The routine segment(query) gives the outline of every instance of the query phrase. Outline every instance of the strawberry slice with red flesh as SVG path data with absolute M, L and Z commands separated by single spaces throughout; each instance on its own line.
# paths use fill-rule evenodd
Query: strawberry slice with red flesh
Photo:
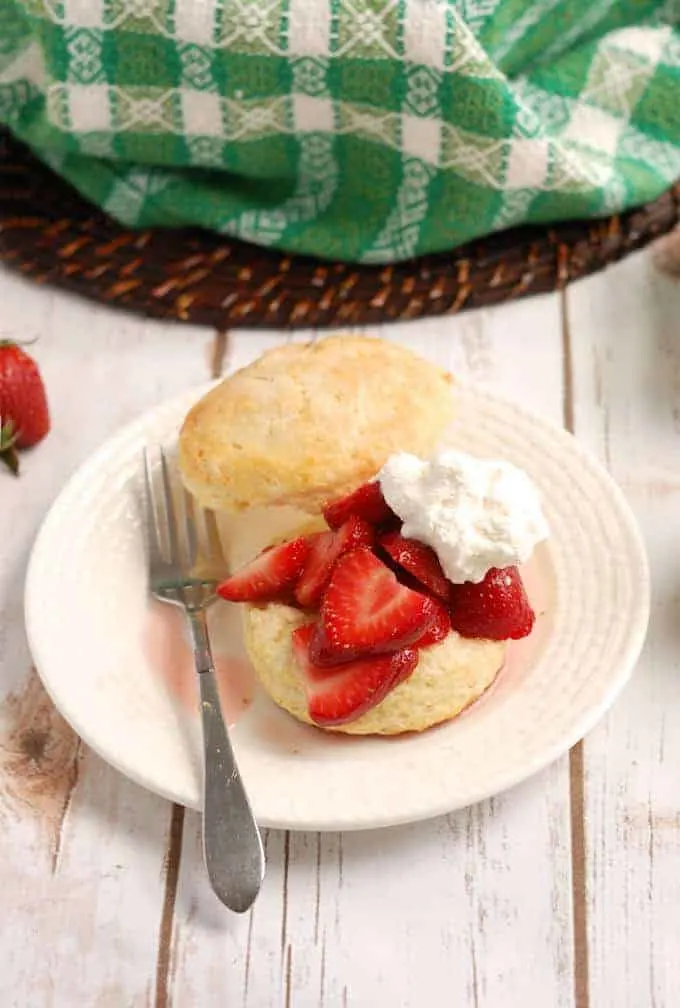
M 380 703 L 397 684 L 404 681 L 414 670 L 418 661 L 417 651 L 413 649 L 404 649 L 388 655 L 361 658 L 329 671 L 315 665 L 310 656 L 310 643 L 314 633 L 314 626 L 306 626 L 296 629 L 292 634 L 294 655 L 304 679 L 308 700 L 308 710 L 311 721 L 321 726 L 341 725 L 356 719 Z
M 420 638 L 434 621 L 436 611 L 433 600 L 400 584 L 395 574 L 368 548 L 360 547 L 343 555 L 336 563 L 321 608 L 322 625 L 329 649 L 348 660 L 359 655 L 369 655 L 396 651 L 409 646 Z
M 323 628 L 323 623 L 320 621 L 315 625 L 313 634 L 311 636 L 309 650 L 312 663 L 321 668 L 327 669 L 354 660 L 350 654 L 349 658 L 342 650 L 338 651 L 331 646 Z
M 384 498 L 379 482 L 375 481 L 364 484 L 348 495 L 326 504 L 323 510 L 324 518 L 331 529 L 338 528 L 345 523 L 350 516 L 354 515 L 363 519 L 373 526 L 379 526 L 394 521 L 396 517 L 388 505 Z
M 315 608 L 319 606 L 325 589 L 329 581 L 336 562 L 343 553 L 362 545 L 371 546 L 374 539 L 373 529 L 366 521 L 352 514 L 338 530 L 318 533 L 309 538 L 309 550 L 303 571 L 295 589 L 295 599 L 303 608 Z
M 450 634 L 452 629 L 451 620 L 448 610 L 440 601 L 433 600 L 436 607 L 436 614 L 434 620 L 423 636 L 416 641 L 413 646 L 419 648 L 426 647 L 441 642 Z
M 527 636 L 533 628 L 535 617 L 518 570 L 515 566 L 502 569 L 492 568 L 479 585 L 469 582 L 452 586 L 450 598 L 450 613 L 453 629 L 465 637 L 497 640 L 518 639 Z
M 346 660 L 342 653 L 335 651 L 329 643 L 321 622 L 318 622 L 311 637 L 309 649 L 312 662 L 319 667 L 327 669 L 340 665 Z M 435 610 L 434 620 L 425 632 L 412 646 L 418 649 L 438 643 L 445 639 L 452 631 L 451 620 L 448 610 L 442 603 L 436 600 L 432 600 Z
M 431 595 L 444 601 L 448 601 L 451 586 L 442 569 L 438 557 L 430 547 L 416 540 L 403 537 L 397 531 L 381 536 L 380 545 L 393 561 L 415 578 Z
M 302 572 L 309 550 L 308 539 L 301 537 L 266 549 L 253 560 L 218 585 L 217 592 L 223 599 L 233 602 L 265 602 L 288 599 L 290 590 Z

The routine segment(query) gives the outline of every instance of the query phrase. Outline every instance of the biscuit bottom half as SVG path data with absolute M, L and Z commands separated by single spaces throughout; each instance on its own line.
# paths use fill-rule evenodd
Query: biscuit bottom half
M 351 734 L 373 734 L 394 735 L 407 732 L 419 732 L 453 718 L 483 694 L 496 678 L 505 661 L 506 643 L 477 639 L 465 639 L 452 632 L 444 641 L 421 650 L 417 667 L 409 678 L 390 692 L 381 703 L 352 722 L 326 729 Z M 310 620 L 298 610 L 281 604 L 244 607 L 244 636 L 247 652 L 263 687 L 273 701 L 300 721 L 310 723 L 303 680 L 294 657 L 291 636 L 293 630 Z

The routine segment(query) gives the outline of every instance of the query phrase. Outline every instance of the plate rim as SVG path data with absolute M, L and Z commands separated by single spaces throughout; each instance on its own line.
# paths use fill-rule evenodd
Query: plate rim
M 424 808 L 407 810 L 402 815 L 386 812 L 348 820 L 342 817 L 334 821 L 327 817 L 317 821 L 307 816 L 303 821 L 270 819 L 260 816 L 261 824 L 267 828 L 300 831 L 335 832 L 383 828 L 424 821 L 460 810 L 507 791 L 533 777 L 565 754 L 592 730 L 614 703 L 633 675 L 646 637 L 651 607 L 651 592 L 649 559 L 643 534 L 634 512 L 620 486 L 596 456 L 573 434 L 558 424 L 539 415 L 492 389 L 468 379 L 457 379 L 452 395 L 459 391 L 491 401 L 498 407 L 539 426 L 555 442 L 584 461 L 607 489 L 607 496 L 615 507 L 635 554 L 638 591 L 636 608 L 632 610 L 621 660 L 609 678 L 600 701 L 591 705 L 576 720 L 571 730 L 523 762 L 521 772 L 511 769 L 505 777 L 501 774 L 490 788 L 481 787 L 469 793 L 463 802 L 431 801 Z M 98 744 L 96 731 L 92 733 L 77 714 L 70 710 L 41 668 L 40 644 L 36 639 L 32 611 L 39 593 L 34 584 L 36 569 L 61 501 L 79 484 L 87 485 L 92 470 L 98 470 L 108 455 L 116 452 L 118 445 L 136 436 L 146 441 L 144 433 L 154 418 L 186 409 L 224 378 L 189 387 L 142 412 L 115 431 L 81 462 L 65 481 L 43 517 L 31 549 L 25 578 L 23 602 L 24 620 L 30 652 L 42 683 L 55 708 L 90 749 L 117 771 L 144 789 L 185 807 L 198 808 L 197 804 L 151 780 L 135 767 L 117 758 L 106 747 Z

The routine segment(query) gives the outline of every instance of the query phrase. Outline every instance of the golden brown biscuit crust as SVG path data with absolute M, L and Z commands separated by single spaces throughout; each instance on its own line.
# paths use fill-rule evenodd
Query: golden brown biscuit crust
M 190 411 L 181 430 L 179 442 L 179 466 L 185 485 L 204 507 L 235 512 L 253 506 L 294 505 L 314 513 L 327 500 L 347 493 L 363 482 L 374 477 L 389 455 L 399 450 L 429 456 L 453 415 L 450 375 L 397 344 L 367 337 L 335 336 L 304 344 L 286 344 L 267 352 L 249 366 L 233 374 L 203 397 Z
M 466 639 L 452 633 L 444 641 L 421 650 L 418 665 L 410 678 L 391 691 L 381 703 L 353 722 L 331 729 L 347 734 L 374 734 L 393 735 L 414 731 L 419 732 L 453 718 L 483 694 L 495 679 L 505 660 L 506 642 Z M 281 604 L 272 604 L 262 607 L 244 606 L 244 636 L 247 652 L 265 690 L 274 701 L 300 721 L 310 723 L 304 686 L 293 653 L 291 633 L 295 628 L 310 620 L 299 611 Z

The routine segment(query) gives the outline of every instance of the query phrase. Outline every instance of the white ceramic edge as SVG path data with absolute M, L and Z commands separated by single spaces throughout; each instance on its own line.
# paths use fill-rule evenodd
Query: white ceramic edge
M 303 822 L 270 820 L 260 817 L 261 825 L 268 828 L 332 832 L 382 828 L 430 819 L 474 804 L 513 787 L 530 778 L 552 763 L 587 735 L 610 708 L 633 674 L 645 639 L 650 614 L 650 577 L 646 548 L 634 513 L 619 486 L 595 458 L 572 434 L 555 424 L 548 422 L 502 396 L 465 381 L 458 381 L 457 387 L 491 399 L 508 410 L 530 420 L 578 455 L 607 488 L 610 499 L 615 504 L 630 542 L 640 576 L 638 606 L 629 625 L 624 656 L 599 704 L 593 706 L 578 719 L 570 732 L 535 759 L 527 761 L 521 772 L 509 773 L 506 779 L 499 778 L 492 790 L 481 789 L 470 794 L 464 803 L 433 803 L 424 810 L 403 815 L 367 816 L 360 818 L 316 821 L 306 818 Z M 74 484 L 87 481 L 90 469 L 99 467 L 103 455 L 115 451 L 118 440 L 126 440 L 137 427 L 145 429 L 154 415 L 187 407 L 216 383 L 210 382 L 167 400 L 129 423 L 101 445 L 71 476 L 51 506 L 37 534 L 29 560 L 24 591 L 24 609 L 27 637 L 37 670 L 48 694 L 67 721 L 90 748 L 109 764 L 139 785 L 171 801 L 195 808 L 200 807 L 168 789 L 150 785 L 135 768 L 101 750 L 89 733 L 88 728 L 69 712 L 42 677 L 39 645 L 32 630 L 32 599 L 37 593 L 33 581 L 33 573 L 44 542 L 49 538 L 51 518 L 60 498 Z

